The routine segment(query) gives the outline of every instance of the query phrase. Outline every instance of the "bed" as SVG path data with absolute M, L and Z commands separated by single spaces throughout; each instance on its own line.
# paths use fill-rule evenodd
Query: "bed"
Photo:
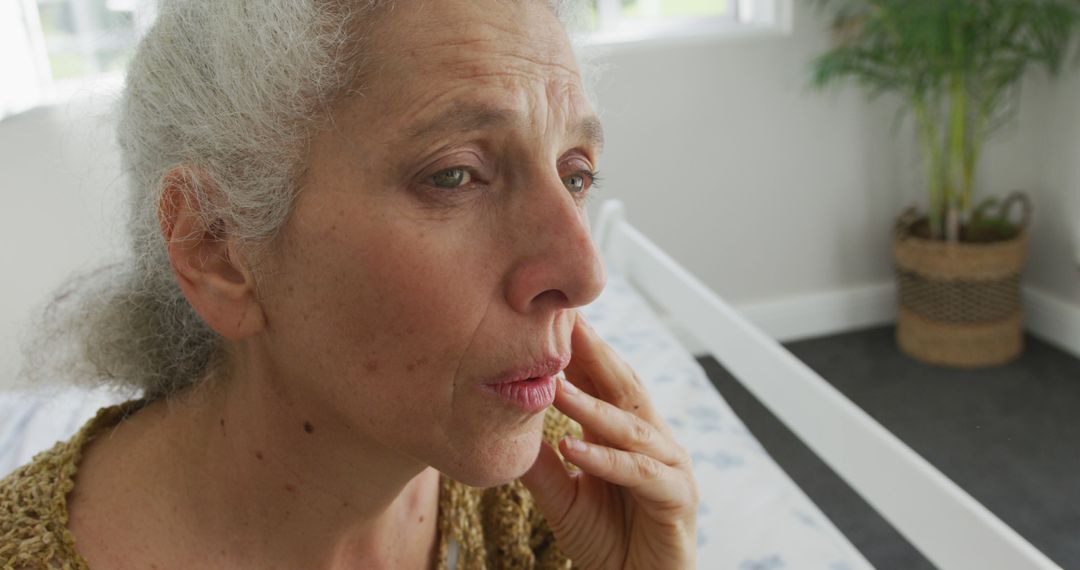
M 718 393 L 696 361 L 666 323 L 675 322 L 709 352 L 826 463 L 935 565 L 944 569 L 995 569 L 1058 568 L 1055 564 L 853 404 L 771 338 L 751 324 L 628 223 L 622 203 L 612 200 L 603 204 L 593 231 L 608 270 L 608 287 L 584 312 L 598 333 L 638 372 L 662 412 L 692 456 L 702 498 L 699 512 L 698 559 L 700 568 L 748 570 L 798 569 L 853 570 L 872 567 L 773 460 Z M 132 394 L 55 388 L 51 391 L 11 391 L 0 394 L 0 477 L 73 432 L 101 406 L 128 398 Z

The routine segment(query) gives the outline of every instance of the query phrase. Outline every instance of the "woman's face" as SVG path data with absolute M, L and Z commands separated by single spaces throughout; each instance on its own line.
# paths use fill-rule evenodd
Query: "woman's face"
M 268 325 L 264 344 L 276 377 L 304 385 L 287 388 L 312 408 L 377 443 L 475 486 L 503 483 L 522 474 L 534 461 L 540 442 L 543 413 L 527 413 L 483 387 L 506 371 L 553 357 L 568 359 L 575 307 L 591 302 L 604 287 L 604 270 L 588 232 L 584 203 L 600 149 L 600 128 L 584 95 L 574 57 L 559 23 L 543 2 L 446 0 L 400 5 L 383 16 L 373 38 L 363 89 L 334 112 L 332 125 L 313 139 L 305 181 L 271 264 L 274 272 L 259 287 Z

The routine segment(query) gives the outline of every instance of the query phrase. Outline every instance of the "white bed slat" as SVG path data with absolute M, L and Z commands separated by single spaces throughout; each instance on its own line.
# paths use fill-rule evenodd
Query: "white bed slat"
M 620 270 L 649 300 L 695 335 L 716 359 L 858 493 L 935 565 L 945 570 L 994 569 L 1052 569 L 1058 566 L 895 436 L 870 417 L 777 342 L 748 321 L 627 222 L 621 202 L 612 199 L 603 205 L 594 236 L 606 260 Z

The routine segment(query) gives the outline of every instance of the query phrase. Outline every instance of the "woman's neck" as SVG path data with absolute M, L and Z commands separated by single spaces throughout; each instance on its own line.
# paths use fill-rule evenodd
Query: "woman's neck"
M 128 475 L 127 489 L 119 490 L 135 505 L 156 505 L 158 519 L 170 520 L 161 527 L 189 548 L 212 553 L 233 568 L 259 561 L 253 566 L 291 568 L 430 567 L 437 545 L 439 475 L 435 470 L 365 438 L 357 429 L 322 414 L 270 381 L 240 374 L 166 401 L 155 402 L 125 422 L 132 439 L 123 444 L 135 447 L 130 464 L 119 473 Z

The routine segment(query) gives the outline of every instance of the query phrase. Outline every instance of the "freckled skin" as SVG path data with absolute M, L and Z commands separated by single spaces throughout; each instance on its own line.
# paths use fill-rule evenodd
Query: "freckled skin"
M 363 95 L 337 112 L 333 128 L 315 137 L 305 184 L 283 236 L 275 279 L 264 287 L 267 318 L 271 330 L 270 357 L 283 378 L 303 378 L 305 406 L 462 481 L 480 486 L 503 483 L 525 472 L 537 454 L 543 415 L 525 417 L 480 389 L 480 384 L 510 367 L 551 354 L 568 354 L 574 308 L 592 301 L 604 286 L 603 268 L 589 236 L 583 202 L 565 188 L 561 161 L 576 155 L 595 169 L 598 150 L 571 136 L 567 126 L 594 114 L 585 98 L 574 59 L 560 27 L 544 5 L 529 3 L 463 4 L 434 24 L 425 10 L 397 11 L 393 35 L 373 35 L 372 58 L 381 64 Z M 412 141 L 403 135 L 416 125 L 437 118 L 459 101 L 485 104 L 514 112 L 514 123 L 474 135 Z M 482 187 L 447 190 L 434 187 L 425 179 L 436 168 L 478 158 L 499 173 Z M 402 38 L 417 40 L 413 49 L 400 50 Z

